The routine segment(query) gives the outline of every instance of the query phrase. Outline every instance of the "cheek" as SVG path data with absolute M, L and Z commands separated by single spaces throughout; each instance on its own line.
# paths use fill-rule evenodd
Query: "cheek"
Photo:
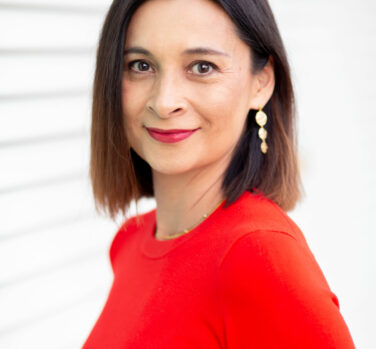
M 137 111 L 143 110 L 146 100 L 145 88 L 141 88 L 138 84 L 134 84 L 131 82 L 123 81 L 122 88 L 122 104 L 123 114 L 130 115 L 138 115 Z
M 213 132 L 220 132 L 226 134 L 231 134 L 236 135 L 241 131 L 243 124 L 248 113 L 248 94 L 247 89 L 241 88 L 244 87 L 240 84 L 232 83 L 234 84 L 219 84 L 201 91 L 199 99 L 201 103 L 196 103 L 198 112 L 210 127 Z
M 143 101 L 140 97 L 140 91 L 137 90 L 137 86 L 132 86 L 132 84 L 127 82 L 123 81 L 122 88 L 122 93 L 121 98 L 124 129 L 126 136 L 133 149 L 137 148 L 136 140 L 139 138 L 136 133 L 139 132 L 139 126 L 142 121 L 140 118 L 141 112 L 143 108 Z
M 127 131 L 131 130 L 136 131 L 142 126 L 142 122 L 141 116 L 143 115 L 147 100 L 147 95 L 145 86 L 139 86 L 143 84 L 137 84 L 127 81 L 123 81 L 122 90 L 122 108 L 124 121 L 124 125 L 127 127 Z

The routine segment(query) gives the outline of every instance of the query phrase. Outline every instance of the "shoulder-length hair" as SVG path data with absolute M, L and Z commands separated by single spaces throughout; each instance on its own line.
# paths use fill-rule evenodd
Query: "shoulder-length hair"
M 215 0 L 227 13 L 235 25 L 239 37 L 249 46 L 253 64 L 252 71 L 256 73 L 264 68 L 270 57 L 273 63 L 275 79 L 275 86 L 272 96 L 263 109 L 268 116 L 267 131 L 268 152 L 264 155 L 260 150 L 259 127 L 255 121 L 256 110 L 249 110 L 246 128 L 239 140 L 222 182 L 222 189 L 226 199 L 226 206 L 230 205 L 246 190 L 262 193 L 286 211 L 294 208 L 302 193 L 300 178 L 297 161 L 297 145 L 295 129 L 295 112 L 294 95 L 289 66 L 284 46 L 272 12 L 267 0 Z M 90 175 L 96 208 L 108 213 L 112 219 L 119 213 L 126 214 L 132 200 L 138 201 L 142 197 L 154 197 L 151 168 L 130 146 L 124 131 L 121 96 L 123 61 L 123 50 L 127 29 L 131 18 L 136 10 L 146 0 L 114 0 L 107 13 L 101 33 L 96 58 L 96 66 L 93 89 L 91 139 Z

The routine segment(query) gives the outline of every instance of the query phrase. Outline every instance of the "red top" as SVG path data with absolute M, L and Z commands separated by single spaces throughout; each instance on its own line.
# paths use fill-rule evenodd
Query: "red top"
M 109 252 L 114 278 L 107 300 L 97 321 L 82 349 L 104 348 L 109 349 L 165 349 L 169 348 L 194 349 L 305 348 L 333 348 L 344 349 L 355 348 L 349 331 L 339 310 L 338 298 L 331 290 L 300 229 L 279 206 L 260 194 L 256 195 L 246 190 L 233 204 L 223 209 L 224 202 L 207 218 L 189 233 L 174 239 L 162 241 L 155 239 L 156 209 L 142 214 L 138 225 L 135 216 L 128 219 L 119 230 L 112 242 Z

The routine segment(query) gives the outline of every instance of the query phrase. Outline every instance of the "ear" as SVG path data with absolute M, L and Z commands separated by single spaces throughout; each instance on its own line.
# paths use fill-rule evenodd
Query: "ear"
M 272 57 L 270 56 L 267 63 L 262 70 L 254 75 L 254 86 L 250 103 L 249 109 L 253 109 L 257 110 L 265 106 L 271 97 L 273 93 L 275 85 L 274 62 Z

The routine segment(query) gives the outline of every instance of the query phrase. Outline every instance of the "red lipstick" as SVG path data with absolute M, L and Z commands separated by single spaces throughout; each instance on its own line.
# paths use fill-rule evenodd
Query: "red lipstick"
M 200 128 L 194 129 L 168 129 L 148 128 L 149 127 L 146 128 L 151 137 L 161 142 L 168 143 L 173 143 L 178 142 L 187 138 L 193 134 L 193 133 L 199 129 Z

